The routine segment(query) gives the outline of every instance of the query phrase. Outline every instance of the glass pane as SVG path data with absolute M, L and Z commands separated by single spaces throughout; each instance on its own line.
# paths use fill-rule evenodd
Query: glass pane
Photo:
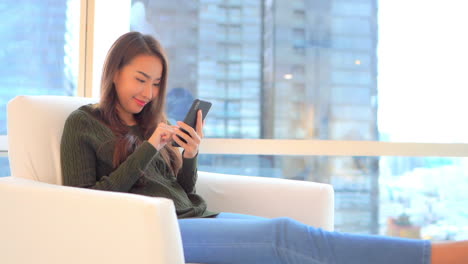
M 49 0 L 46 5 L 43 1 L 29 0 L 3 0 L 0 6 L 0 12 L 2 16 L 2 22 L 0 26 L 0 33 L 2 37 L 0 44 L 0 134 L 6 134 L 6 105 L 9 100 L 18 95 L 76 95 L 78 70 L 79 48 L 80 0 Z
M 171 120 L 183 118 L 192 100 L 197 97 L 213 102 L 206 125 L 205 136 L 210 137 L 236 138 L 245 137 L 260 138 L 261 110 L 262 65 L 261 56 L 261 28 L 262 22 L 260 18 L 262 4 L 260 0 L 247 1 L 212 1 L 204 0 L 190 1 L 191 5 L 180 5 L 170 1 L 138 1 L 132 0 L 131 29 L 155 35 L 164 45 L 169 57 L 171 67 L 170 72 L 167 106 L 168 115 Z M 157 19 L 169 15 L 173 18 L 169 21 Z M 190 55 L 198 59 L 190 62 Z
M 468 239 L 468 208 L 466 204 L 468 197 L 468 158 L 377 157 L 288 157 L 253 155 L 212 155 L 204 154 L 199 156 L 199 171 L 280 178 L 327 183 L 332 184 L 335 191 L 335 230 L 340 231 L 367 234 L 376 234 L 436 240 L 461 240 Z
M 0 156 L 0 177 L 9 176 L 11 175 L 9 166 L 9 162 L 8 157 L 4 157 Z
M 384 140 L 397 141 L 468 142 L 468 124 L 459 120 L 465 120 L 468 107 L 466 103 L 468 80 L 465 76 L 466 61 L 468 60 L 468 39 L 463 32 L 468 21 L 466 14 L 468 7 L 464 1 L 424 1 L 424 8 L 414 1 L 396 0 L 398 1 L 379 1 L 379 84 L 379 130 Z
M 132 6 L 144 12 L 132 12 L 132 29 L 157 35 L 168 50 L 172 68 L 169 88 L 185 90 L 185 97 L 176 96 L 169 91 L 169 112 L 172 107 L 185 109 L 192 99 L 197 97 L 220 102 L 220 112 L 211 112 L 208 117 L 214 119 L 206 125 L 218 124 L 216 128 L 207 128 L 206 136 L 211 137 L 324 139 L 322 140 L 364 140 L 430 142 L 468 142 L 468 126 L 460 123 L 468 109 L 464 100 L 467 96 L 468 79 L 464 78 L 464 64 L 468 59 L 468 40 L 462 32 L 468 19 L 463 1 L 431 1 L 422 10 L 419 2 L 411 3 L 403 0 L 387 1 L 368 0 L 266 1 L 222 1 L 202 0 L 190 1 L 191 5 L 180 5 L 173 1 L 150 1 L 132 0 Z M 242 111 L 238 113 L 239 122 L 233 123 L 229 103 L 231 99 L 240 100 L 240 106 L 246 101 L 256 101 L 259 106 L 255 111 Z M 241 85 L 228 85 L 234 81 Z M 170 20 L 158 19 L 170 16 Z M 231 128 L 235 123 L 239 128 Z

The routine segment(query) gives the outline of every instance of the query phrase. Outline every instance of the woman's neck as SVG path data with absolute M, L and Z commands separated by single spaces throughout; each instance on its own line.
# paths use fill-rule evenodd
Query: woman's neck
M 116 106 L 118 115 L 123 122 L 128 126 L 133 126 L 137 124 L 136 119 L 135 121 L 134 115 L 127 112 L 123 110 L 120 104 L 116 104 L 118 105 Z

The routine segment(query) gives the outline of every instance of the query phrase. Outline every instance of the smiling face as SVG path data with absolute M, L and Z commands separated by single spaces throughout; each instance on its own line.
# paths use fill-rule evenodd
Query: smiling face
M 120 69 L 115 75 L 113 80 L 118 98 L 117 110 L 120 118 L 128 125 L 132 125 L 136 124 L 134 116 L 142 111 L 146 104 L 158 97 L 160 88 L 160 81 L 162 77 L 163 70 L 163 66 L 160 59 L 158 57 L 149 55 L 138 55 L 131 62 Z

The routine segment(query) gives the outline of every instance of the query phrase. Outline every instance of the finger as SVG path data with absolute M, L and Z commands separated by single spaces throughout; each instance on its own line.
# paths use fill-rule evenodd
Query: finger
M 184 132 L 179 128 L 175 129 L 175 134 L 180 136 L 181 137 L 186 141 L 187 141 L 186 145 L 192 145 L 195 147 L 200 144 L 201 139 L 199 135 L 198 134 L 194 132 L 193 135 L 194 136 L 189 135 Z
M 175 134 L 173 135 L 172 136 L 173 141 L 174 141 L 181 147 L 185 149 L 188 147 L 188 144 L 183 141 Z
M 180 126 L 179 127 L 184 129 L 184 130 L 188 132 L 191 137 L 194 137 L 196 133 L 194 129 L 192 127 L 185 123 L 180 121 L 179 121 L 176 123 Z
M 168 131 L 172 133 L 174 133 L 175 128 L 176 128 L 175 126 L 171 126 L 165 123 L 161 123 L 163 122 L 159 123 L 158 128 L 160 128 L 166 131 Z
M 181 128 L 176 128 L 175 131 L 175 135 L 177 135 L 184 139 L 185 141 L 190 142 L 188 141 L 192 139 L 190 135 L 186 134 L 184 131 L 183 132 Z
M 202 138 L 204 137 L 203 127 L 205 126 L 205 120 L 203 120 L 203 125 L 200 135 L 199 133 L 201 139 Z
M 201 135 L 202 133 L 203 123 L 202 110 L 200 110 L 202 109 L 198 110 L 197 114 L 196 131 L 198 135 Z

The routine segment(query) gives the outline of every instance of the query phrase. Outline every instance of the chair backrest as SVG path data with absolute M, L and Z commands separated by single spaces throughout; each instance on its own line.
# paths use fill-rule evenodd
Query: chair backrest
M 71 112 L 83 105 L 99 101 L 94 98 L 73 97 L 63 96 L 17 96 L 8 103 L 7 112 L 8 152 L 11 174 L 12 176 L 30 179 L 55 184 L 62 184 L 60 160 L 60 143 L 65 121 Z

